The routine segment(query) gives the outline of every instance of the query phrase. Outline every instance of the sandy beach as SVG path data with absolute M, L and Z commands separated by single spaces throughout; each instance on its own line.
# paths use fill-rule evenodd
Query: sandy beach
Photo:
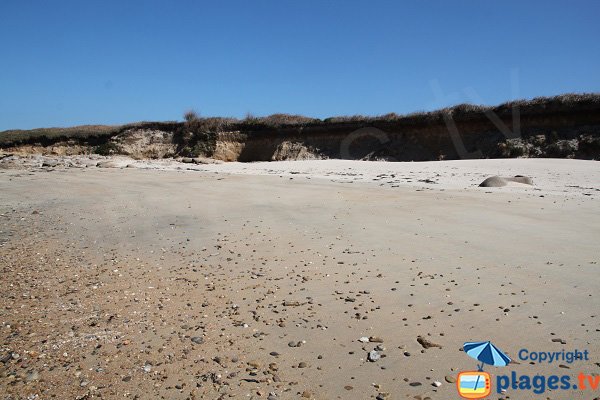
M 36 398 L 293 399 L 457 399 L 455 379 L 460 371 L 476 369 L 477 362 L 461 351 L 464 342 L 490 340 L 515 361 L 503 370 L 491 367 L 490 373 L 568 375 L 600 373 L 600 272 L 599 268 L 600 208 L 600 169 L 596 161 L 556 159 L 518 159 L 396 163 L 331 160 L 258 163 L 186 164 L 173 161 L 138 161 L 122 158 L 109 159 L 110 168 L 84 167 L 83 157 L 61 158 L 59 163 L 43 167 L 40 158 L 13 160 L 0 173 L 0 389 L 2 399 Z M 539 352 L 588 350 L 591 359 L 545 363 L 523 361 L 517 356 L 521 349 Z M 533 178 L 534 186 L 514 183 L 502 188 L 477 187 L 487 176 L 513 176 L 519 174 Z M 600 396 L 599 391 L 546 391 L 544 399 L 591 399 Z M 505 393 L 492 393 L 492 399 L 529 399 L 541 396 L 509 388 Z M 380 358 L 368 360 L 373 349 Z

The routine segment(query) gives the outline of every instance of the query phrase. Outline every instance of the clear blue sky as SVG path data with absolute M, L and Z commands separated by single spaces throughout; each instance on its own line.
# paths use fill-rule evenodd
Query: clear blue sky
M 515 97 L 526 98 L 572 92 L 600 92 L 600 1 L 354 1 L 194 1 L 72 0 L 0 0 L 0 129 L 120 123 L 144 120 L 179 120 L 185 110 L 195 109 L 203 115 L 242 116 L 287 112 L 319 117 L 343 114 L 405 113 L 465 102 L 500 103 Z

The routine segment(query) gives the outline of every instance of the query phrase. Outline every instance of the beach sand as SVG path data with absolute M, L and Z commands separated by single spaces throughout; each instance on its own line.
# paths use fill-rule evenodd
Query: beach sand
M 131 168 L 73 168 L 25 166 L 0 169 L 0 388 L 1 398 L 116 398 L 215 399 L 219 398 L 320 399 L 458 399 L 454 379 L 460 371 L 475 370 L 478 362 L 462 352 L 463 342 L 490 340 L 516 362 L 504 368 L 485 367 L 491 374 L 570 375 L 600 373 L 600 248 L 600 169 L 595 161 L 527 159 L 394 163 L 329 160 L 240 164 L 191 165 L 168 161 L 113 160 L 113 165 Z M 517 357 L 521 349 L 544 352 L 589 350 L 590 360 L 532 364 Z M 593 399 L 599 392 L 549 390 L 541 396 L 509 388 L 506 394 L 493 393 L 490 398 Z M 502 188 L 478 188 L 486 176 L 531 176 L 535 186 L 514 183 Z M 379 345 L 381 358 L 371 363 L 366 357 Z

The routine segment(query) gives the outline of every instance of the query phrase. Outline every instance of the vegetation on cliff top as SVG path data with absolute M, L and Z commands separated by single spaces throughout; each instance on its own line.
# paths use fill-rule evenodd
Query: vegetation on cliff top
M 193 111 L 189 111 L 184 114 L 185 122 L 140 122 L 118 126 L 90 125 L 62 128 L 41 128 L 29 130 L 9 130 L 0 132 L 0 147 L 7 147 L 21 144 L 36 143 L 47 145 L 60 141 L 82 141 L 103 143 L 107 138 L 131 129 L 158 129 L 173 132 L 180 137 L 186 146 L 208 142 L 215 133 L 227 131 L 256 132 L 272 130 L 287 127 L 332 126 L 344 124 L 361 124 L 384 123 L 406 126 L 443 123 L 445 117 L 452 117 L 456 122 L 483 119 L 492 112 L 501 118 L 510 117 L 517 107 L 521 116 L 537 115 L 541 116 L 564 113 L 600 111 L 600 93 L 588 93 L 586 94 L 567 94 L 551 97 L 540 97 L 529 100 L 520 100 L 508 102 L 495 106 L 487 106 L 468 104 L 462 104 L 430 112 L 419 112 L 403 115 L 393 113 L 377 116 L 340 116 L 320 119 L 297 115 L 279 113 L 261 117 L 250 115 L 243 119 L 224 117 L 202 117 Z M 190 154 L 210 152 L 210 149 L 190 148 Z M 183 138 L 187 133 L 192 138 Z

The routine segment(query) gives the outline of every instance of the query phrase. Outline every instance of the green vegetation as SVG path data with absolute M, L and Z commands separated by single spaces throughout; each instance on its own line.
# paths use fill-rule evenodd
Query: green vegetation
M 97 146 L 94 150 L 94 153 L 99 155 L 108 156 L 116 154 L 119 154 L 119 146 L 112 142 L 107 142 Z

